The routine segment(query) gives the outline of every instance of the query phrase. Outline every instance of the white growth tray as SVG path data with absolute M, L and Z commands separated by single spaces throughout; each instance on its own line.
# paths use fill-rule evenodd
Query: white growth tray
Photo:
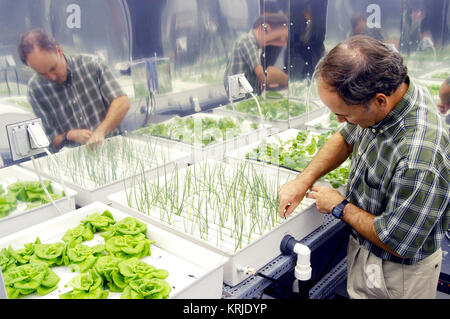
M 189 164 L 191 164 L 211 159 L 214 160 L 222 160 L 228 152 L 229 152 L 259 140 L 268 136 L 274 131 L 270 125 L 264 124 L 263 126 L 259 121 L 259 128 L 255 129 L 251 127 L 252 122 L 244 119 L 241 124 L 241 128 L 242 132 L 237 136 L 226 138 L 220 141 L 215 141 L 205 146 L 201 142 L 200 140 L 193 144 L 183 141 L 176 140 L 166 137 L 161 137 L 143 134 L 141 135 L 136 135 L 136 138 L 142 138 L 151 137 L 158 141 L 158 143 L 171 149 L 190 154 Z M 214 114 L 197 113 L 191 116 L 196 122 L 194 123 L 202 123 L 199 121 L 203 118 L 210 118 L 216 120 L 224 118 L 224 115 Z M 198 129 L 194 127 L 195 134 L 201 136 L 202 127 L 199 124 Z M 235 119 L 235 116 L 229 116 Z M 170 120 L 165 122 L 170 122 Z
M 285 130 L 291 128 L 296 128 L 303 129 L 306 122 L 319 116 L 323 114 L 325 107 L 315 102 L 311 101 L 310 106 L 311 104 L 312 108 L 309 112 L 306 112 L 297 116 L 284 120 L 268 119 L 264 119 L 264 123 L 276 129 L 281 130 Z M 256 121 L 260 119 L 259 114 L 251 114 L 229 109 L 225 106 L 221 106 L 223 107 L 214 108 L 213 111 L 216 114 L 226 116 L 239 117 L 248 118 Z
M 222 256 L 206 249 L 170 232 L 158 228 L 153 225 L 147 224 L 147 237 L 151 240 L 157 242 L 150 246 L 151 256 L 142 257 L 141 260 L 157 268 L 166 269 L 170 275 L 165 279 L 173 288 L 168 298 L 191 298 L 214 299 L 221 298 L 223 283 L 223 266 L 227 259 Z M 93 213 L 102 213 L 106 210 L 110 211 L 116 222 L 130 215 L 99 202 L 94 202 L 69 214 L 55 218 L 0 239 L 0 249 L 5 248 L 11 245 L 13 249 L 21 249 L 26 244 L 35 241 L 37 236 L 44 243 L 62 242 L 62 238 L 66 231 L 79 225 L 84 218 Z M 60 278 L 57 289 L 45 296 L 41 296 L 36 293 L 22 297 L 33 299 L 37 298 L 44 299 L 59 299 L 59 295 L 73 290 L 69 287 L 63 286 L 80 273 L 72 271 L 67 266 L 56 266 L 51 268 Z M 105 242 L 99 234 L 95 234 L 93 240 L 82 242 L 86 245 L 92 246 Z M 121 293 L 112 292 L 108 290 L 109 294 L 108 299 L 120 299 Z M 141 221 L 145 221 L 138 217 Z
M 0 237 L 5 236 L 49 219 L 60 216 L 60 213 L 51 202 L 28 210 L 26 210 L 27 204 L 23 202 L 18 201 L 18 205 L 16 209 L 4 217 L 0 217 Z M 5 195 L 7 192 L 7 186 L 18 181 L 38 181 L 39 179 L 38 175 L 15 165 L 0 169 L 0 183 L 3 187 L 5 191 Z M 67 213 L 75 209 L 75 204 L 74 197 L 77 193 L 73 190 L 69 188 L 65 188 L 70 198 L 66 197 L 55 200 L 54 202 L 59 209 L 63 214 Z M 55 182 L 51 182 L 52 189 L 55 194 L 61 195 L 64 190 L 62 186 Z M 43 180 L 45 179 L 41 176 Z
M 166 145 L 161 144 L 157 139 L 149 139 L 143 141 L 121 136 L 115 136 L 104 141 L 98 153 L 87 152 L 87 145 L 63 150 L 53 155 L 58 164 L 57 168 L 48 156 L 36 159 L 38 171 L 44 176 L 55 181 L 60 181 L 60 174 L 65 184 L 77 191 L 75 199 L 77 205 L 83 206 L 95 201 L 99 201 L 109 204 L 107 196 L 122 189 L 132 181 L 134 177 L 143 173 L 148 177 L 158 176 L 177 167 L 182 167 L 188 165 L 189 154 L 180 150 L 170 148 Z M 33 163 L 29 161 L 19 164 L 28 169 L 35 171 Z
M 305 198 L 295 211 L 285 220 L 278 216 L 278 203 L 273 204 L 261 198 L 257 200 L 248 191 L 245 200 L 238 197 L 233 198 L 228 192 L 247 193 L 232 183 L 237 180 L 233 174 L 236 167 L 228 163 L 212 161 L 206 161 L 181 169 L 170 176 L 163 176 L 159 177 L 159 185 L 173 185 L 181 192 L 171 197 L 176 203 L 176 196 L 183 196 L 183 207 L 179 214 L 168 214 L 168 206 L 162 207 L 154 206 L 142 207 L 140 199 L 136 200 L 134 196 L 146 196 L 145 188 L 135 185 L 136 190 L 127 189 L 109 196 L 113 207 L 116 207 L 157 226 L 222 255 L 230 259 L 224 267 L 224 282 L 231 286 L 235 286 L 251 275 L 241 271 L 247 267 L 259 269 L 280 254 L 280 244 L 283 237 L 288 233 L 299 240 L 309 234 L 322 224 L 324 216 L 316 210 L 313 200 Z M 287 181 L 295 178 L 296 173 L 286 170 L 247 161 L 247 165 L 252 165 L 259 174 L 252 174 L 256 176 L 263 176 L 269 186 L 267 190 L 271 192 L 270 197 L 276 199 L 278 188 Z M 187 170 L 202 172 L 209 165 L 210 170 L 220 171 L 221 167 L 225 167 L 224 172 L 225 179 L 221 179 L 211 176 L 211 180 L 217 181 L 216 185 L 200 185 L 201 190 L 195 186 L 185 187 L 186 179 L 195 179 L 188 174 Z M 184 189 L 192 189 L 193 195 L 182 195 Z M 141 185 L 156 185 L 158 180 L 151 180 Z M 211 192 L 211 199 L 203 190 L 209 187 Z M 251 175 L 243 177 L 252 180 Z M 243 164 L 239 160 L 236 165 Z M 180 181 L 174 184 L 179 177 Z M 234 210 L 228 208 L 233 206 Z
M 264 139 L 268 143 L 280 145 L 279 139 L 284 142 L 288 140 L 295 139 L 300 131 L 300 130 L 291 128 L 293 129 L 288 129 L 272 135 Z M 261 140 L 231 152 L 227 153 L 225 160 L 229 159 L 237 159 L 242 160 L 246 159 L 246 155 L 250 152 L 259 147 L 264 140 Z

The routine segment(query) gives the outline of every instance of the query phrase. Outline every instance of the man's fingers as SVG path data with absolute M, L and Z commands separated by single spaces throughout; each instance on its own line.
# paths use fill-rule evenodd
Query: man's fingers
M 295 210 L 298 205 L 298 203 L 295 203 L 291 201 L 286 202 L 285 200 L 284 202 L 280 202 L 279 209 L 279 215 L 284 218 L 286 218 Z
M 316 192 L 312 191 L 308 192 L 307 192 L 305 196 L 306 198 L 315 199 L 316 197 Z

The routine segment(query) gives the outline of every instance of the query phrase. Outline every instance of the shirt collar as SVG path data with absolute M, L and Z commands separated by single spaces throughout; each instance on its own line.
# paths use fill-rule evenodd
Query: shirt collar
M 67 65 L 67 78 L 65 82 L 62 84 L 66 85 L 70 85 L 72 82 L 72 72 L 74 68 L 74 62 L 72 58 L 72 57 L 69 56 L 64 54 L 64 58 L 66 59 Z
M 415 104 L 414 102 L 417 96 L 417 90 L 415 85 L 413 81 L 412 82 L 408 76 L 405 81 L 409 86 L 406 92 L 403 96 L 400 101 L 393 109 L 383 120 L 371 127 L 371 129 L 374 129 L 378 131 L 385 131 L 390 128 L 402 121 L 407 113 L 410 111 Z

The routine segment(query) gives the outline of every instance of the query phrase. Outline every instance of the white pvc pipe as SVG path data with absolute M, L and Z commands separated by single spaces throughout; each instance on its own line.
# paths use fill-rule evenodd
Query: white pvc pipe
M 310 262 L 310 258 L 311 250 L 305 245 L 298 243 L 294 245 L 294 251 L 297 255 L 297 263 L 295 267 L 294 274 L 296 279 L 303 281 L 305 281 L 311 279 L 312 267 L 311 269 Z

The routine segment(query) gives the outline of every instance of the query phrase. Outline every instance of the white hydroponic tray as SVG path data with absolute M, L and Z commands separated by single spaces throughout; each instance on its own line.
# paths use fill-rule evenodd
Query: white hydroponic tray
M 246 267 L 259 269 L 281 254 L 280 245 L 282 238 L 288 233 L 299 240 L 309 234 L 322 224 L 324 216 L 316 210 L 314 200 L 305 198 L 300 204 L 294 213 L 287 218 L 274 226 L 271 230 L 260 235 L 250 232 L 251 240 L 246 236 L 241 248 L 236 249 L 236 240 L 230 234 L 232 227 L 223 227 L 209 219 L 208 239 L 202 235 L 195 224 L 189 224 L 193 215 L 183 212 L 185 216 L 174 216 L 170 223 L 159 215 L 165 210 L 156 207 L 147 213 L 128 205 L 127 189 L 109 196 L 113 206 L 118 208 L 157 226 L 198 244 L 214 252 L 221 254 L 229 259 L 224 268 L 224 282 L 233 287 L 251 275 L 241 271 Z M 253 163 L 254 167 L 268 179 L 272 181 L 279 176 L 283 181 L 281 185 L 286 181 L 293 179 L 296 175 L 294 172 L 256 163 Z M 262 214 L 262 211 L 252 211 L 252 214 Z M 222 192 L 218 184 L 215 192 Z M 248 228 L 250 223 L 244 222 L 244 228 Z M 209 212 L 211 217 L 218 212 Z M 217 161 L 206 161 L 212 165 Z M 160 181 L 164 184 L 164 177 L 160 177 Z M 183 168 L 177 173 L 182 176 Z M 195 205 L 200 205 L 201 197 Z M 221 163 L 231 167 L 231 164 Z M 197 167 L 203 163 L 196 163 Z
M 27 204 L 18 200 L 18 207 L 8 215 L 4 217 L 0 217 L 0 237 L 5 236 L 49 219 L 60 216 L 60 213 L 57 209 L 51 202 L 28 210 L 26 209 Z M 0 183 L 3 187 L 6 195 L 8 185 L 12 184 L 18 181 L 38 181 L 39 179 L 38 175 L 16 165 L 0 169 Z M 77 192 L 69 188 L 66 188 L 66 192 L 69 196 L 53 201 L 59 210 L 64 214 L 74 210 L 75 206 L 74 196 L 76 196 Z M 62 194 L 64 190 L 62 186 L 55 182 L 51 182 L 52 189 L 55 194 Z M 42 175 L 41 179 L 45 179 Z
M 85 149 L 86 145 L 75 148 L 68 148 L 53 155 L 58 163 L 58 170 L 49 157 L 42 157 L 36 160 L 39 172 L 44 176 L 55 181 L 59 181 L 61 176 L 65 184 L 77 191 L 75 198 L 77 205 L 83 206 L 95 201 L 99 201 L 109 204 L 107 196 L 122 189 L 131 183 L 135 177 L 143 172 L 148 177 L 158 176 L 177 167 L 182 167 L 187 165 L 189 161 L 189 154 L 179 149 L 172 149 L 153 138 L 143 141 L 121 136 L 115 136 L 104 141 L 103 146 L 107 143 L 123 143 L 121 147 L 125 150 L 133 150 L 129 157 L 109 159 L 102 154 L 95 158 L 93 162 L 79 160 L 74 155 Z M 90 177 L 93 172 L 98 175 L 102 170 L 106 176 L 104 184 Z M 19 165 L 34 171 L 34 165 L 29 161 Z
M 265 124 L 277 129 L 278 131 L 285 130 L 291 128 L 296 128 L 303 129 L 306 122 L 319 116 L 322 115 L 326 108 L 326 107 L 320 105 L 313 101 L 311 101 L 310 104 L 314 109 L 300 115 L 290 118 L 286 120 L 273 120 L 265 119 L 264 122 Z M 227 116 L 249 118 L 255 120 L 260 120 L 259 114 L 250 114 L 232 110 L 226 108 L 226 106 L 221 106 L 223 107 L 214 108 L 213 111 L 216 114 Z
M 147 237 L 151 240 L 157 242 L 150 246 L 151 256 L 142 257 L 141 260 L 153 266 L 167 270 L 170 274 L 165 280 L 173 287 L 169 298 L 193 298 L 214 299 L 221 298 L 223 283 L 223 266 L 226 261 L 225 257 L 204 248 L 177 235 L 147 223 Z M 37 236 L 44 243 L 62 242 L 62 237 L 68 229 L 78 226 L 83 219 L 93 213 L 102 213 L 106 210 L 110 211 L 116 221 L 120 220 L 131 215 L 100 202 L 94 202 L 69 214 L 60 216 L 0 239 L 0 248 L 7 248 L 10 244 L 13 249 L 21 249 L 27 243 L 34 242 Z M 60 278 L 57 289 L 45 296 L 40 296 L 35 293 L 22 298 L 59 299 L 59 295 L 73 290 L 69 287 L 63 286 L 80 273 L 74 272 L 67 266 L 57 266 L 51 268 Z M 105 242 L 99 234 L 95 234 L 93 240 L 82 242 L 86 245 L 92 246 Z M 119 299 L 121 294 L 109 291 L 108 299 Z M 145 220 L 137 216 L 141 221 L 145 222 Z
M 135 138 L 145 138 L 149 136 L 157 140 L 159 144 L 164 145 L 171 149 L 176 150 L 190 154 L 189 164 L 191 164 L 210 159 L 218 160 L 222 160 L 228 152 L 233 151 L 248 144 L 266 137 L 273 133 L 274 129 L 270 125 L 264 124 L 264 126 L 257 129 L 250 128 L 251 121 L 245 120 L 241 124 L 242 133 L 238 136 L 228 138 L 222 141 L 213 142 L 208 145 L 203 146 L 199 140 L 197 145 L 164 137 L 159 137 L 150 135 L 136 135 Z M 223 115 L 213 114 L 197 113 L 190 116 L 197 120 L 205 117 L 218 120 L 224 117 Z M 198 130 L 202 130 L 200 126 Z
M 295 139 L 300 130 L 291 128 L 293 129 L 288 129 L 272 135 L 264 139 L 268 143 L 273 143 L 280 146 L 279 139 L 284 142 L 291 139 Z M 249 152 L 255 149 L 262 144 L 262 140 L 256 142 L 230 152 L 226 154 L 225 161 L 229 158 L 233 159 L 237 159 L 244 160 Z
M 296 138 L 298 134 L 301 130 L 293 129 L 289 129 L 273 135 L 267 138 L 265 142 L 280 145 L 280 141 L 285 142 Z M 260 142 L 251 144 L 247 146 L 229 153 L 228 154 L 225 159 L 225 161 L 229 161 L 242 160 L 246 159 L 246 155 L 250 152 L 259 147 L 260 147 L 262 142 Z M 304 142 L 306 146 L 310 142 L 312 137 L 322 133 L 318 130 L 312 128 L 308 130 L 309 134 Z M 315 185 L 323 186 L 332 187 L 328 181 L 324 180 L 320 180 L 315 183 Z M 257 161 L 263 165 L 276 165 L 280 163 L 267 163 L 263 161 Z M 339 191 L 343 194 L 345 193 L 345 184 L 337 189 Z M 341 165 L 350 166 L 350 160 L 348 160 Z M 286 143 L 285 148 L 289 148 L 291 145 L 290 143 Z M 318 150 L 316 150 L 316 153 L 312 154 L 311 157 L 312 158 L 317 154 Z M 254 158 L 249 158 L 249 160 L 256 161 L 258 160 Z M 292 170 L 292 169 L 288 167 L 284 167 L 284 168 Z M 295 170 L 295 174 L 299 174 Z

